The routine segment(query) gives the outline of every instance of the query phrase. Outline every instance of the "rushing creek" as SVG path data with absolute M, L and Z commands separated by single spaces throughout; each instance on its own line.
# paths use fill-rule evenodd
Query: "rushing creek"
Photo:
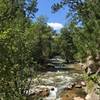
M 37 94 L 46 89 L 50 90 L 49 91 L 49 94 L 47 96 L 41 97 L 43 99 L 40 99 L 39 95 L 35 95 L 38 97 L 34 99 L 33 98 L 28 100 L 63 100 L 60 97 L 61 92 L 65 89 L 70 88 L 68 89 L 72 88 L 72 87 L 75 83 L 77 79 L 81 78 L 82 74 L 81 74 L 77 71 L 73 68 L 75 68 L 75 64 L 66 64 L 62 63 L 65 61 L 63 59 L 55 58 L 53 59 L 51 59 L 51 61 L 54 66 L 54 68 L 49 69 L 49 67 L 47 72 L 42 72 L 41 74 L 37 75 L 38 76 L 34 79 L 32 79 L 29 91 L 28 92 L 29 95 L 33 97 L 36 97 L 34 96 L 37 92 Z

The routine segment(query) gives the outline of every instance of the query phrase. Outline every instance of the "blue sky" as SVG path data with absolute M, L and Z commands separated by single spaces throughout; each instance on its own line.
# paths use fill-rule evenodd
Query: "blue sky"
M 66 20 L 65 17 L 68 7 L 67 9 L 62 9 L 55 13 L 52 13 L 51 11 L 51 7 L 55 2 L 59 2 L 61 0 L 38 0 L 38 9 L 39 9 L 37 13 L 36 12 L 36 17 L 43 15 L 43 16 L 47 16 L 48 18 L 48 25 L 49 25 L 55 29 L 56 30 L 60 30 L 58 29 L 62 28 L 65 23 L 69 23 L 68 22 L 67 18 Z

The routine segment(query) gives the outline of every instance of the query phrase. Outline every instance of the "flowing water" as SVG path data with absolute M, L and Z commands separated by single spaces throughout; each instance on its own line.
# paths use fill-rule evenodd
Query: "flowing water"
M 79 74 L 75 69 L 74 70 L 75 66 L 74 64 L 64 64 L 65 61 L 63 59 L 55 58 L 50 60 L 51 62 L 54 66 L 54 68 L 50 68 L 49 70 L 49 67 L 47 72 L 44 72 L 40 74 L 34 79 L 32 80 L 31 85 L 29 92 L 29 94 L 33 94 L 34 92 L 38 92 L 42 90 L 40 89 L 47 89 L 45 88 L 49 89 L 49 94 L 48 96 L 43 98 L 43 100 L 61 100 L 60 97 L 61 92 L 66 88 L 72 88 L 72 87 L 77 79 L 81 78 L 82 74 Z M 33 99 L 36 100 L 41 100 L 39 99 Z

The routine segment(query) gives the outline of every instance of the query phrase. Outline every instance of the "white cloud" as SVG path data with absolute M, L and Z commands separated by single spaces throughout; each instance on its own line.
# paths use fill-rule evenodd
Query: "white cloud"
M 47 24 L 55 30 L 59 30 L 64 27 L 63 26 L 61 23 L 58 23 L 54 22 L 56 23 L 51 22 L 53 23 L 49 23 Z

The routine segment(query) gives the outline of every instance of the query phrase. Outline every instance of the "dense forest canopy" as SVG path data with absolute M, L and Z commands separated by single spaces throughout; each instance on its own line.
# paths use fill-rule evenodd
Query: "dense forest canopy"
M 70 7 L 68 15 L 70 16 L 74 16 L 71 18 L 73 18 L 70 25 L 69 24 L 69 28 L 73 34 L 74 36 L 75 34 L 75 38 L 73 37 L 75 39 L 73 39 L 77 46 L 78 46 L 79 52 L 84 56 L 83 54 L 87 55 L 87 51 L 91 53 L 96 56 L 100 51 L 100 32 L 99 28 L 100 24 L 100 17 L 99 10 L 100 12 L 99 6 L 100 8 L 99 1 L 100 0 L 83 0 L 85 1 L 81 0 L 61 0 L 60 2 L 53 5 L 52 8 L 54 12 L 55 12 L 62 8 L 66 6 L 69 6 Z M 77 25 L 81 20 L 82 26 L 81 24 L 78 28 Z M 79 42 L 78 40 L 79 38 Z
M 29 77 L 35 77 L 37 71 L 44 67 L 44 63 L 48 62 L 48 59 L 59 55 L 66 60 L 68 64 L 72 61 L 86 61 L 87 56 L 92 56 L 93 59 L 97 68 L 99 68 L 100 66 L 100 0 L 60 0 L 60 2 L 56 3 L 51 7 L 54 13 L 55 12 L 56 12 L 60 9 L 67 6 L 70 8 L 67 17 L 70 16 L 72 19 L 70 24 L 69 25 L 65 25 L 61 30 L 59 34 L 55 33 L 55 32 L 47 23 L 47 18 L 43 16 L 39 16 L 33 23 L 32 19 L 34 18 L 35 14 L 38 10 L 37 5 L 38 4 L 37 0 L 0 0 L 0 99 L 3 100 L 26 100 L 25 91 L 25 90 L 29 88 L 28 76 Z M 96 76 L 95 81 L 98 82 Z M 77 24 L 81 22 L 81 25 Z M 92 79 L 94 82 L 93 78 Z

